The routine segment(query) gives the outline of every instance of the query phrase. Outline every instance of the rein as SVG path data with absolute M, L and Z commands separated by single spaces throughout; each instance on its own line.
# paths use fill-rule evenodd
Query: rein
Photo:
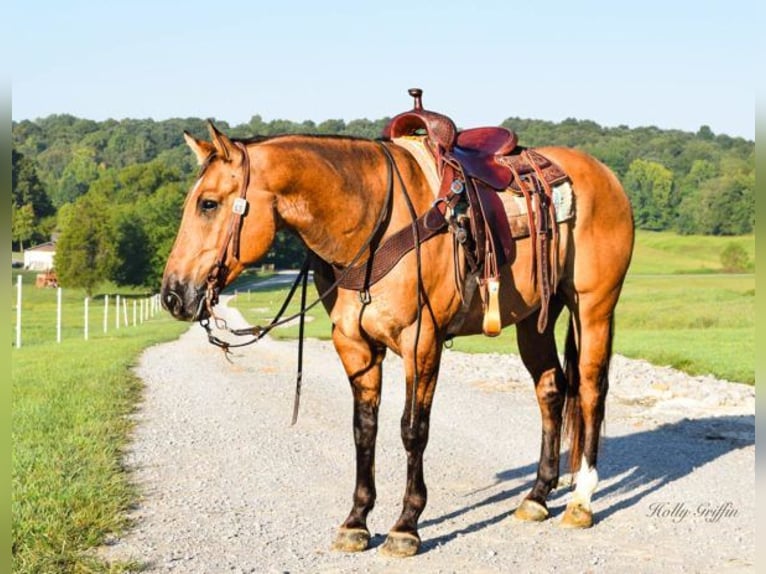
M 233 242 L 233 256 L 238 259 L 242 219 L 247 210 L 246 194 L 250 176 L 249 157 L 246 146 L 237 140 L 234 144 L 243 152 L 243 167 L 245 171 L 238 198 L 234 202 L 231 218 L 225 241 L 220 248 L 216 262 L 208 275 L 204 304 L 210 316 L 199 320 L 200 325 L 205 329 L 209 342 L 223 350 L 227 358 L 231 349 L 250 345 L 259 341 L 274 328 L 299 318 L 299 345 L 295 395 L 292 424 L 296 423 L 300 400 L 301 387 L 305 315 L 344 282 L 374 240 L 382 230 L 383 223 L 388 219 L 393 201 L 395 169 L 411 211 L 412 206 L 402 180 L 393 158 L 383 142 L 379 142 L 386 158 L 387 172 L 387 190 L 385 202 L 372 231 L 350 262 L 340 273 L 332 284 L 310 304 L 306 306 L 306 297 L 308 276 L 312 260 L 312 252 L 308 253 L 300 271 L 278 313 L 267 326 L 252 326 L 236 329 L 230 328 L 225 320 L 214 313 L 213 306 L 218 303 L 220 291 L 228 272 L 225 262 L 229 244 Z M 217 329 L 226 331 L 236 336 L 252 336 L 251 340 L 236 344 L 225 341 L 213 334 L 211 318 Z M 282 318 L 300 283 L 302 287 L 300 311 L 287 317 Z M 420 263 L 418 254 L 418 290 L 420 298 Z M 361 297 L 363 305 L 369 303 L 369 297 Z M 418 334 L 420 330 L 418 322 Z

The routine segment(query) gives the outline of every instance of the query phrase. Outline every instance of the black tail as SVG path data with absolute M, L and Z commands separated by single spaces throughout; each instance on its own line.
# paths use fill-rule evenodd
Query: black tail
M 570 447 L 569 462 L 570 472 L 575 473 L 579 468 L 582 455 L 584 440 L 583 430 L 584 426 L 579 395 L 580 378 L 579 373 L 579 348 L 572 315 L 570 315 L 566 338 L 563 364 L 567 386 L 564 408 L 563 423 L 563 433 L 567 437 Z

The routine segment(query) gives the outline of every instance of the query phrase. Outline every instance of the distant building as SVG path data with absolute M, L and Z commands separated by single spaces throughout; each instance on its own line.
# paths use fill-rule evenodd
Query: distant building
M 51 241 L 28 248 L 24 252 L 24 269 L 45 271 L 53 268 L 56 250 L 56 246 L 55 242 Z

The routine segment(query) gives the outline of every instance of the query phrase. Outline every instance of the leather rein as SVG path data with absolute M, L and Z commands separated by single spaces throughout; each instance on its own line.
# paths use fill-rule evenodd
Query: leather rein
M 238 329 L 230 328 L 225 320 L 215 314 L 213 307 L 217 304 L 229 270 L 225 263 L 230 243 L 233 257 L 238 258 L 242 221 L 247 212 L 248 205 L 246 197 L 250 176 L 250 163 L 247 148 L 242 142 L 234 141 L 234 145 L 243 153 L 243 177 L 238 196 L 232 205 L 232 214 L 224 241 L 219 249 L 216 261 L 208 274 L 205 297 L 201 304 L 208 310 L 208 317 L 200 318 L 199 323 L 206 331 L 209 342 L 223 350 L 227 359 L 231 349 L 256 343 L 274 328 L 299 318 L 299 339 L 298 362 L 292 424 L 297 421 L 301 390 L 305 315 L 338 287 L 344 286 L 350 277 L 359 272 L 360 267 L 355 266 L 373 242 L 382 235 L 384 222 L 388 220 L 393 201 L 395 171 L 413 222 L 409 229 L 417 253 L 418 297 L 417 330 L 415 344 L 416 350 L 420 332 L 422 303 L 433 313 L 423 291 L 419 244 L 430 236 L 423 237 L 422 216 L 418 218 L 398 168 L 391 153 L 382 141 L 378 141 L 386 158 L 387 172 L 386 199 L 375 224 L 370 234 L 347 266 L 336 271 L 336 280 L 310 304 L 306 306 L 306 297 L 308 277 L 312 261 L 312 252 L 308 253 L 300 271 L 279 311 L 267 326 L 250 326 Z M 236 336 L 251 336 L 250 340 L 237 344 L 224 341 L 212 333 L 211 318 L 217 329 L 226 331 Z M 302 288 L 300 310 L 287 317 L 282 317 L 300 284 Z M 359 294 L 363 306 L 370 303 L 368 284 Z M 413 406 L 410 420 L 414 420 L 414 402 L 418 392 L 413 392 Z M 418 375 L 416 363 L 414 384 L 417 391 Z M 370 269 L 374 255 L 373 251 L 368 264 Z M 408 229 L 404 228 L 397 235 Z

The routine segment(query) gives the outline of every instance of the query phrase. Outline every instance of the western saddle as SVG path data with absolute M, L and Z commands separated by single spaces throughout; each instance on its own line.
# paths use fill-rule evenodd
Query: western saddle
M 455 244 L 456 272 L 455 282 L 459 292 L 463 292 L 458 270 L 458 243 L 462 248 L 468 272 L 476 277 L 484 308 L 483 332 L 490 337 L 501 333 L 499 302 L 500 266 L 511 261 L 513 254 L 511 231 L 499 193 L 508 192 L 522 195 L 526 201 L 532 247 L 532 279 L 540 292 L 541 302 L 538 330 L 542 332 L 546 328 L 548 304 L 557 282 L 558 234 L 552 197 L 552 187 L 568 179 L 566 173 L 537 151 L 519 146 L 516 133 L 502 127 L 481 127 L 459 131 L 450 117 L 422 108 L 422 89 L 414 88 L 408 91 L 414 99 L 413 109 L 396 115 L 384 128 L 383 138 L 393 140 L 409 136 L 421 136 L 434 158 L 440 179 L 438 195 L 433 207 L 417 220 L 419 242 L 423 242 L 434 235 L 451 230 Z M 371 258 L 381 255 L 381 266 L 369 261 L 371 268 L 351 275 L 344 286 L 348 288 L 365 288 L 384 276 L 406 252 L 414 248 L 412 229 L 405 228 L 380 245 Z

